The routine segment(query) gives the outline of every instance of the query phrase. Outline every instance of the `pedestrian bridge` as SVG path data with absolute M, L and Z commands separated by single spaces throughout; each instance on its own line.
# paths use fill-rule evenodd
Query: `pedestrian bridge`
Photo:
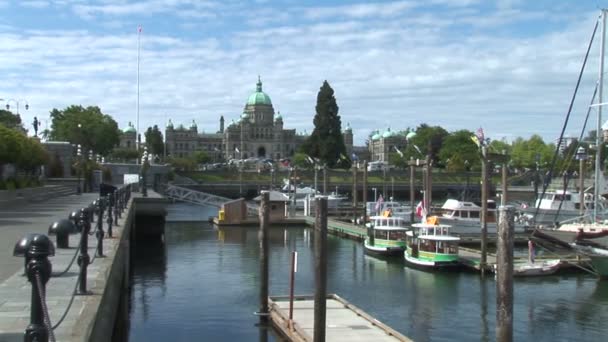
M 172 200 L 185 202 L 198 205 L 211 206 L 220 208 L 223 204 L 232 200 L 232 199 L 207 193 L 190 189 L 189 188 L 177 185 L 170 184 L 166 186 L 164 195 Z M 253 203 L 247 203 L 247 210 L 249 215 L 257 215 L 259 208 L 257 204 Z

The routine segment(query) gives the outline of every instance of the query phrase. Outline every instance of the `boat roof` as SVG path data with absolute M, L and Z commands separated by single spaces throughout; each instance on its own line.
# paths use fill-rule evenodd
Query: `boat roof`
M 454 199 L 447 199 L 445 203 L 442 205 L 442 209 L 455 210 L 459 209 L 472 210 L 479 210 L 482 208 L 476 204 L 472 202 L 466 201 L 461 201 Z
M 451 226 L 452 225 L 440 224 L 436 224 L 420 223 L 416 223 L 411 225 L 413 226 L 411 227 L 422 228 L 444 228 L 450 228 Z
M 430 240 L 445 241 L 459 241 L 461 237 L 446 235 L 417 235 L 416 237 L 420 239 Z M 407 231 L 406 234 L 408 236 L 414 236 L 412 231 Z
M 390 219 L 405 220 L 405 218 L 397 216 L 391 216 L 387 217 L 379 215 L 374 215 L 376 216 L 372 216 L 368 219 L 372 220 L 376 219 L 377 220 L 386 220 Z

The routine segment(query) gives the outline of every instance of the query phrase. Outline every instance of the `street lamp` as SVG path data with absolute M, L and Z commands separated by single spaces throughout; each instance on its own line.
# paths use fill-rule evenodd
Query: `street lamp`
M 147 197 L 147 171 L 149 167 L 148 154 L 147 150 L 147 146 L 144 146 L 144 150 L 141 161 L 142 168 L 141 169 L 142 192 L 142 197 Z
M 81 189 L 80 179 L 82 170 L 82 153 L 81 146 L 79 143 L 77 146 L 77 171 L 76 169 L 78 179 L 77 180 L 77 194 L 81 194 L 82 190 Z
M 19 114 L 19 110 L 20 104 L 21 102 L 25 102 L 25 109 L 27 110 L 29 109 L 29 105 L 27 101 L 28 100 L 21 99 L 17 100 L 13 99 L 9 99 L 7 100 L 6 101 L 6 107 L 5 105 L 6 110 L 10 110 L 10 102 L 12 101 L 16 103 L 17 110 L 17 114 Z

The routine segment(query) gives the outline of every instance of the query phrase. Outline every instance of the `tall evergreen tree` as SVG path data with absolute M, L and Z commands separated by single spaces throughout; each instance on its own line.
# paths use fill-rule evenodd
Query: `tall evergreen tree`
M 333 90 L 327 81 L 324 82 L 317 96 L 316 113 L 314 120 L 314 129 L 311 135 L 302 146 L 302 151 L 312 157 L 317 158 L 330 167 L 340 167 L 349 168 L 351 163 L 347 155 L 341 128 L 341 120 L 338 114 L 339 107 L 337 105 Z
M 154 127 L 148 127 L 145 133 L 146 144 L 148 148 L 149 153 L 156 155 L 163 155 L 164 150 L 163 136 L 159 129 L 157 125 L 152 126 Z

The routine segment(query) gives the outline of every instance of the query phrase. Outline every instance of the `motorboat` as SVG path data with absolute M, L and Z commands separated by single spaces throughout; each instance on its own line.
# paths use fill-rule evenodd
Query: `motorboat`
M 435 269 L 452 268 L 460 266 L 458 247 L 460 239 L 459 237 L 451 235 L 450 230 L 451 226 L 444 224 L 439 224 L 437 217 L 429 217 L 425 223 L 417 223 L 412 225 L 412 230 L 406 232 L 406 243 L 405 260 L 409 265 L 426 269 Z
M 405 241 L 406 233 L 409 229 L 407 226 L 407 221 L 399 217 L 390 216 L 387 210 L 386 215 L 378 216 L 372 216 L 367 224 L 367 235 L 364 241 L 364 245 L 365 251 L 369 253 L 389 256 L 401 256 L 405 250 Z
M 452 233 L 457 234 L 481 234 L 481 206 L 476 203 L 468 201 L 464 201 L 453 199 L 447 199 L 441 208 L 442 212 L 440 216 L 441 222 L 452 226 Z M 487 232 L 493 234 L 497 233 L 497 225 L 498 212 L 496 209 L 496 203 L 492 200 L 488 200 L 487 216 L 486 221 Z M 521 215 L 516 218 L 514 231 L 517 233 L 523 233 L 532 225 L 527 216 Z

